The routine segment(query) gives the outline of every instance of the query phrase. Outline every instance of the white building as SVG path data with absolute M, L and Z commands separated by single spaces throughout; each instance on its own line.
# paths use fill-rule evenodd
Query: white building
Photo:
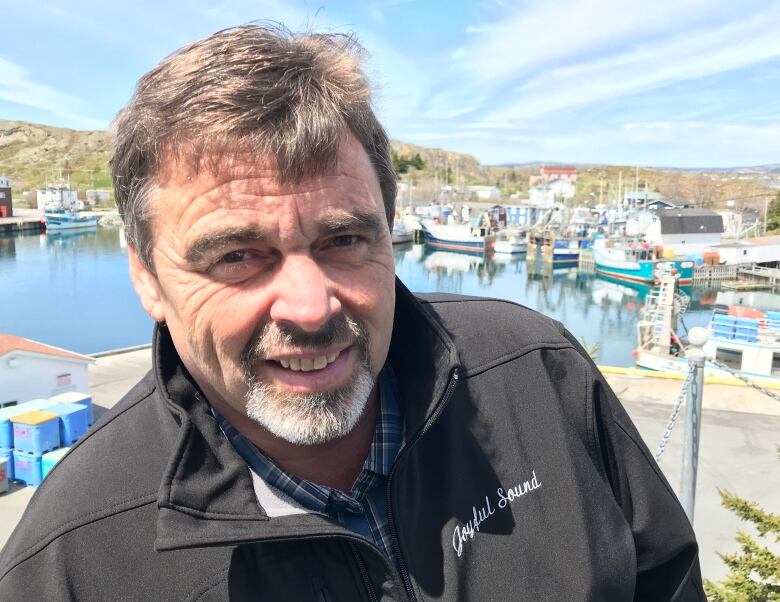
M 0 407 L 15 402 L 20 402 L 38 398 L 47 398 L 60 393 L 71 392 L 89 393 L 88 374 L 88 366 L 96 360 L 89 357 L 12 335 L 0 333 Z
M 665 248 L 672 248 L 678 255 L 701 254 L 714 245 L 720 244 L 723 231 L 723 218 L 713 211 L 706 209 L 679 209 L 675 208 L 654 211 L 644 234 L 645 240 L 653 245 L 661 245 Z
M 499 188 L 494 186 L 474 185 L 472 186 L 468 186 L 467 189 L 470 195 L 475 195 L 478 200 L 496 201 L 501 198 L 501 193 Z
M 51 186 L 44 189 L 37 190 L 37 206 L 40 211 L 64 209 L 65 210 L 78 210 L 78 191 L 69 189 L 67 186 Z
M 532 204 L 536 204 L 542 206 L 551 206 L 556 202 L 564 201 L 573 198 L 576 192 L 576 183 L 569 180 L 561 179 L 554 179 L 556 180 L 544 181 L 529 188 L 529 199 Z
M 710 250 L 718 252 L 720 262 L 730 265 L 760 263 L 758 264 L 772 263 L 780 261 L 780 236 L 768 236 L 734 241 L 712 246 Z

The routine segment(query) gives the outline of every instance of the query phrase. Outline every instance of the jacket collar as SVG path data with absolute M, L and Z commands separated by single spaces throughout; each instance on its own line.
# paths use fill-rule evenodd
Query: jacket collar
M 228 545 L 265 539 L 347 533 L 338 523 L 322 515 L 296 512 L 277 513 L 272 503 L 267 512 L 258 500 L 268 503 L 268 496 L 259 496 L 247 465 L 221 433 L 204 396 L 182 363 L 166 327 L 157 326 L 153 343 L 153 368 L 158 388 L 164 402 L 179 425 L 178 436 L 158 493 L 158 512 L 156 549 L 163 550 L 210 545 Z M 457 359 L 454 345 L 432 310 L 416 299 L 400 281 L 396 279 L 396 309 L 389 357 L 397 377 L 400 403 L 405 421 L 406 440 L 423 427 L 443 394 Z

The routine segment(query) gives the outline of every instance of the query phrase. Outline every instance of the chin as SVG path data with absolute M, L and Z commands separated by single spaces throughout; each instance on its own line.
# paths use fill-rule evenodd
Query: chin
M 345 437 L 355 428 L 365 410 L 375 382 L 367 366 L 361 366 L 347 385 L 329 391 L 301 393 L 280 391 L 271 384 L 252 380 L 247 394 L 246 413 L 248 417 L 275 436 L 295 445 L 315 445 L 329 442 Z

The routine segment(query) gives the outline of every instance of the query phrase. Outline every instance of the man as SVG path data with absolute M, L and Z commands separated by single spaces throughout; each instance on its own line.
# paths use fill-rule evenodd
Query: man
M 112 162 L 117 201 L 127 227 L 131 279 L 146 310 L 156 322 L 153 369 L 57 466 L 38 491 L 0 561 L 0 599 L 301 600 L 703 600 L 695 539 L 679 504 L 625 413 L 587 356 L 561 325 L 509 302 L 452 296 L 414 297 L 395 279 L 390 238 L 396 190 L 386 135 L 371 110 L 369 88 L 359 66 L 360 49 L 349 37 L 297 34 L 249 25 L 221 32 L 170 56 L 141 80 L 134 96 L 115 122 L 116 145 Z

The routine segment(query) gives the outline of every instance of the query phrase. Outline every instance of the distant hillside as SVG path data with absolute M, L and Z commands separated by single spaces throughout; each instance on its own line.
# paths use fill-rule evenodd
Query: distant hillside
M 23 122 L 0 120 L 0 174 L 10 177 L 15 192 L 41 187 L 49 183 L 56 183 L 70 175 L 71 184 L 83 190 L 90 187 L 107 188 L 112 186 L 107 166 L 111 143 L 109 131 L 79 131 Z
M 107 165 L 111 147 L 110 133 L 106 131 L 79 131 L 23 122 L 0 120 L 0 174 L 10 177 L 16 194 L 70 178 L 71 184 L 79 189 L 112 187 Z M 700 205 L 722 206 L 730 198 L 738 206 L 750 206 L 763 209 L 765 199 L 773 198 L 777 192 L 771 185 L 780 186 L 780 164 L 750 167 L 706 169 L 640 168 L 626 166 L 578 165 L 577 203 L 617 198 L 622 173 L 622 190 L 632 190 L 637 183 L 674 200 L 685 200 Z M 401 179 L 414 184 L 413 196 L 418 199 L 434 198 L 435 184 L 444 185 L 489 184 L 501 187 L 505 198 L 514 193 L 522 197 L 528 193 L 528 175 L 539 173 L 540 165 L 556 165 L 553 161 L 491 166 L 482 166 L 475 157 L 438 148 L 429 148 L 391 140 L 391 148 L 397 156 L 412 158 L 419 154 L 423 165 L 422 169 L 411 168 Z

